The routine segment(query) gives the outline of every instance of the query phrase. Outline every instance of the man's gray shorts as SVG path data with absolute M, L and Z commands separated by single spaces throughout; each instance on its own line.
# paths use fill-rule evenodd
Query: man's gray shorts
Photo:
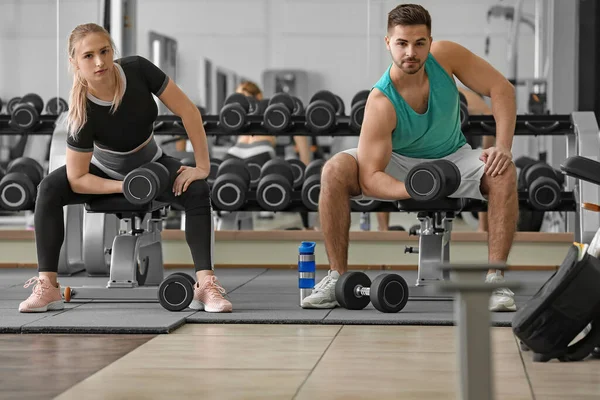
M 457 151 L 443 158 L 452 162 L 457 166 L 461 174 L 461 182 L 458 190 L 448 197 L 457 198 L 470 198 L 487 201 L 487 200 L 482 194 L 480 189 L 481 179 L 484 173 L 484 169 L 485 163 L 479 159 L 482 153 L 482 149 L 472 149 L 469 144 L 466 144 Z M 430 159 L 412 158 L 392 153 L 391 159 L 386 168 L 385 172 L 399 181 L 404 182 L 409 170 L 416 165 L 424 162 L 433 161 Z M 356 159 L 357 157 L 357 148 L 341 151 L 351 155 Z M 373 198 L 362 195 L 351 198 L 354 200 L 367 200 Z

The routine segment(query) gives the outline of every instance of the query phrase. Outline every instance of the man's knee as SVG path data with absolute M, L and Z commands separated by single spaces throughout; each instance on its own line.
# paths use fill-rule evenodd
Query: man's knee
M 497 190 L 507 190 L 517 192 L 517 171 L 514 163 L 511 163 L 507 169 L 500 175 L 492 176 L 484 173 L 482 180 L 481 185 L 482 192 L 485 194 L 489 194 L 491 190 L 492 191 Z
M 351 155 L 344 153 L 338 153 L 325 163 L 321 175 L 321 186 L 326 185 L 339 185 L 350 188 L 352 192 L 359 192 L 358 183 L 358 167 L 356 159 Z

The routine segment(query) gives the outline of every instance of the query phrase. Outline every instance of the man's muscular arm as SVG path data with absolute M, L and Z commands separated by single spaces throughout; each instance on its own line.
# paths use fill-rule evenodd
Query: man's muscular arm
M 516 102 L 514 86 L 498 71 L 487 62 L 459 44 L 448 41 L 440 41 L 432 45 L 431 52 L 441 57 L 454 75 L 470 89 L 484 96 L 490 96 L 492 103 L 492 111 L 496 124 L 496 147 L 484 151 L 483 157 L 486 162 L 486 173 L 494 175 L 502 173 L 509 165 L 512 158 L 511 152 L 516 121 Z
M 362 193 L 367 196 L 388 200 L 397 200 L 410 198 L 403 183 L 384 172 L 390 160 L 392 152 L 391 134 L 396 125 L 395 111 L 389 100 L 375 88 L 369 96 L 365 109 L 363 122 L 360 135 L 357 153 L 358 160 L 359 182 Z

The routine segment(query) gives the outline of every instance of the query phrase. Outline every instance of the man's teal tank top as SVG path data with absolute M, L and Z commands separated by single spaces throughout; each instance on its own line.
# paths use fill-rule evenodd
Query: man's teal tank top
M 422 114 L 415 112 L 405 101 L 395 88 L 390 76 L 390 66 L 374 87 L 381 91 L 391 102 L 396 110 L 397 124 L 392 134 L 392 140 L 393 152 L 405 156 L 414 158 L 435 159 L 444 157 L 455 152 L 467 142 L 460 125 L 460 102 L 457 88 L 454 81 L 430 53 L 424 65 L 430 83 L 430 92 L 427 111 Z

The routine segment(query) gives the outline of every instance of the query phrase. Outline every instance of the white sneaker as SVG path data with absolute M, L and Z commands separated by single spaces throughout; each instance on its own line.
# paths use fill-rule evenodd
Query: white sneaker
M 514 299 L 514 293 L 507 288 L 496 288 L 491 295 L 489 307 L 490 311 L 500 312 L 507 311 L 516 311 L 516 305 Z M 491 273 L 487 274 L 485 282 L 488 283 L 493 283 L 504 282 L 504 278 L 501 274 L 501 271 L 496 271 L 496 273 Z
M 339 272 L 330 270 L 327 276 L 322 279 L 314 288 L 311 294 L 304 299 L 301 304 L 302 308 L 307 308 L 330 309 L 339 306 L 339 305 L 335 297 L 335 286 L 340 276 Z

